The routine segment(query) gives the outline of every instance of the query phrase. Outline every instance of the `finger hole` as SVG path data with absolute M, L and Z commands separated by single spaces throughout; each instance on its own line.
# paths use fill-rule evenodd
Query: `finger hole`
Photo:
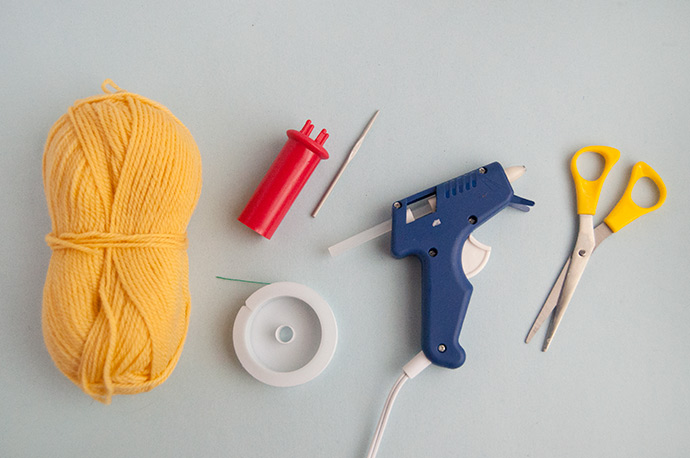
M 605 160 L 602 155 L 592 152 L 584 152 L 578 157 L 576 165 L 578 172 L 582 178 L 591 181 L 595 181 L 600 177 L 604 170 L 605 164 Z
M 634 185 L 631 195 L 631 197 L 634 203 L 643 208 L 650 208 L 657 204 L 660 198 L 660 192 L 654 181 L 647 177 L 642 177 Z

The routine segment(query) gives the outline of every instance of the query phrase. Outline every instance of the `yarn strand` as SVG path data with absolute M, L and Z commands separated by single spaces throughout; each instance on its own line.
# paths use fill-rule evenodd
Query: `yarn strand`
M 102 84 L 101 87 L 104 93 L 114 93 L 108 87 L 115 89 L 115 92 L 126 92 L 117 85 L 110 79 L 106 79 Z

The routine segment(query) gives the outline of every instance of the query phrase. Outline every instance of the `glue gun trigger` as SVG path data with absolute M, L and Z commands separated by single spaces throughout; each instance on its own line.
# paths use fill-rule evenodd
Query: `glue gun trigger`
M 466 277 L 469 279 L 478 274 L 486 265 L 489 259 L 491 251 L 491 247 L 480 242 L 471 234 L 464 243 L 462 251 L 461 261 L 462 267 Z

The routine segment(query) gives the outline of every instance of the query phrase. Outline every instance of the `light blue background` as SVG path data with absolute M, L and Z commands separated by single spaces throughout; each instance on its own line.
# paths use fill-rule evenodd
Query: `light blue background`
M 365 453 L 387 393 L 403 366 L 420 348 L 420 274 L 417 260 L 393 260 L 384 237 L 337 259 L 328 258 L 326 247 L 388 218 L 389 203 L 490 162 L 527 165 L 527 174 L 514 185 L 517 194 L 538 202 L 529 215 L 507 209 L 477 231 L 477 238 L 493 247 L 491 261 L 478 277 L 461 339 L 468 356 L 460 370 L 429 369 L 403 387 L 384 437 L 379 457 L 681 457 L 690 455 L 690 357 L 688 157 L 690 138 L 690 3 L 683 1 L 308 2 L 226 1 L 201 2 L 129 1 L 2 2 L 0 18 L 0 260 L 0 456 L 129 456 L 356 457 Z M 116 398 L 109 407 L 93 401 L 58 372 L 45 349 L 41 332 L 41 295 L 50 252 L 43 239 L 50 227 L 41 181 L 41 150 L 50 127 L 74 100 L 96 94 L 105 78 L 166 105 L 192 130 L 204 160 L 204 189 L 188 231 L 193 311 L 184 353 L 170 380 L 147 394 Z M 340 327 L 339 345 L 329 368 L 313 382 L 290 389 L 271 388 L 249 377 L 233 354 L 231 328 L 235 315 L 255 286 L 215 280 L 216 274 L 265 281 L 296 281 L 314 288 L 330 303 Z M 540 352 L 543 330 L 529 346 L 522 342 L 575 238 L 574 193 L 567 162 L 575 151 L 592 143 L 618 147 L 623 155 L 604 186 L 598 223 L 623 191 L 632 164 L 644 159 L 664 177 L 670 195 L 662 209 L 627 226 L 597 251 L 548 354 Z M 284 142 L 286 129 L 301 127 L 307 118 L 332 134 L 325 145 L 333 157 L 318 167 L 271 242 L 263 239 L 235 220 Z M 374 109 L 382 112 L 359 153 L 316 220 L 308 216 Z

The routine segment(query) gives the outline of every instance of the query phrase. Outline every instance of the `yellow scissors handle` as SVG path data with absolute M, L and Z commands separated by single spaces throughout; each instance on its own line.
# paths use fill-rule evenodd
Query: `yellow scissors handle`
M 605 146 L 591 146 L 580 149 L 573 157 L 570 166 L 576 190 L 577 200 L 577 210 L 578 214 L 593 215 L 596 213 L 596 208 L 603 184 L 607 175 L 620 156 L 620 151 L 614 148 Z M 603 157 L 605 162 L 603 171 L 597 179 L 592 181 L 586 179 L 581 176 L 577 168 L 577 160 L 579 156 L 587 152 L 592 152 L 598 154 Z
M 633 166 L 631 176 L 623 195 L 616 205 L 604 220 L 606 224 L 614 233 L 639 217 L 644 215 L 661 207 L 665 200 L 667 195 L 667 191 L 664 183 L 661 178 L 655 170 L 644 162 L 638 162 Z M 632 198 L 632 194 L 634 186 L 643 177 L 649 178 L 656 186 L 659 192 L 659 198 L 655 205 L 648 207 L 642 207 L 635 203 Z

